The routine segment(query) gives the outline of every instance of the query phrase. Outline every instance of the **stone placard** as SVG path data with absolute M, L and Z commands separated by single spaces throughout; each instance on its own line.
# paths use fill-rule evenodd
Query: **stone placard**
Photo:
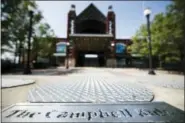
M 5 122 L 133 122 L 184 122 L 184 111 L 178 109 L 170 105 L 163 102 L 149 102 L 135 103 L 131 102 L 133 103 L 113 104 L 103 104 L 81 103 L 23 103 L 14 105 L 7 108 L 2 111 L 2 121 Z

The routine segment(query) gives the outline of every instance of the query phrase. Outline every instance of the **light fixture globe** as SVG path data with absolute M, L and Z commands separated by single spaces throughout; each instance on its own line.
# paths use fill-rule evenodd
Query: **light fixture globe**
M 71 43 L 67 42 L 67 46 L 71 45 L 69 44 Z
M 151 14 L 151 10 L 148 8 L 147 7 L 144 11 L 144 15 L 147 16 Z
M 113 43 L 112 41 L 111 46 L 114 47 L 115 45 L 114 41 Z

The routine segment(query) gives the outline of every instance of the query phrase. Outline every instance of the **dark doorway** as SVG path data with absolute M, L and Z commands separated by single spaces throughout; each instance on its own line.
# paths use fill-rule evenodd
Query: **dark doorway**
M 106 64 L 105 60 L 106 62 L 105 57 L 104 53 L 99 53 L 98 57 L 99 65 L 100 67 L 104 67 Z
M 90 67 L 101 67 L 105 66 L 105 56 L 103 52 L 92 52 L 90 51 L 86 52 L 80 51 L 77 53 L 76 62 L 76 66 L 79 67 L 84 67 L 82 66 L 87 67 L 87 66 Z M 98 56 L 96 57 L 84 57 L 90 55 L 91 55 L 93 54 Z
M 99 65 L 98 58 L 85 58 L 85 59 L 84 63 L 85 61 L 84 66 L 89 67 L 99 67 Z
M 76 66 L 79 67 L 84 66 L 85 57 L 83 53 L 79 52 L 77 53 L 76 62 Z

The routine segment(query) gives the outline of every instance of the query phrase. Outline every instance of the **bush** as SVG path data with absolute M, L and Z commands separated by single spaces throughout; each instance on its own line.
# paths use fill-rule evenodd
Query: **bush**
M 48 63 L 38 62 L 33 64 L 34 69 L 41 69 L 50 67 L 50 64 Z
M 6 60 L 1 59 L 1 71 L 2 73 L 6 73 L 11 71 L 17 66 L 9 60 L 8 59 Z

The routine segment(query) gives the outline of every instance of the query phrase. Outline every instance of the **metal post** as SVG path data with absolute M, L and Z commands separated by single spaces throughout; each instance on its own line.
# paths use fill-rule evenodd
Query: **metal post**
M 69 47 L 68 44 L 66 48 L 67 48 L 66 56 L 66 60 L 67 64 L 66 65 L 66 69 L 70 68 L 69 67 L 68 60 L 69 62 Z
M 148 74 L 155 75 L 155 73 L 152 67 L 152 52 L 151 39 L 150 25 L 150 23 L 149 19 L 150 15 L 149 14 L 145 17 L 147 17 L 147 25 L 148 35 L 148 39 L 149 53 L 149 70 Z
M 29 11 L 30 19 L 30 25 L 29 30 L 28 41 L 28 45 L 27 58 L 26 68 L 24 70 L 24 74 L 31 74 L 30 63 L 30 54 L 31 44 L 32 30 L 32 21 L 33 15 L 33 11 Z

